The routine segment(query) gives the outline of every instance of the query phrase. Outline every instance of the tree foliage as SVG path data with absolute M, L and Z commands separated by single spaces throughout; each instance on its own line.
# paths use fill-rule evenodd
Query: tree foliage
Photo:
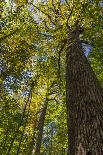
M 48 97 L 48 103 L 43 131 L 41 149 L 41 153 L 54 154 L 65 154 L 68 145 L 67 138 L 67 127 L 66 118 L 67 116 L 66 105 L 65 74 L 67 42 L 71 41 L 70 34 L 74 31 L 78 24 L 83 28 L 84 33 L 80 37 L 84 51 L 99 81 L 103 86 L 103 47 L 102 43 L 103 27 L 103 20 L 102 3 L 98 0 L 91 1 L 87 0 L 49 0 L 32 1 L 22 0 L 17 0 L 13 1 L 1 1 L 1 19 L 0 24 L 1 32 L 0 36 L 1 46 L 1 53 L 0 68 L 1 76 L 0 80 L 1 90 L 1 101 L 0 108 L 1 114 L 0 118 L 1 126 L 0 130 L 1 134 L 0 140 L 1 146 L 0 150 L 2 155 L 9 154 L 31 154 L 35 152 L 36 143 L 38 128 L 40 114 L 44 106 L 45 98 Z

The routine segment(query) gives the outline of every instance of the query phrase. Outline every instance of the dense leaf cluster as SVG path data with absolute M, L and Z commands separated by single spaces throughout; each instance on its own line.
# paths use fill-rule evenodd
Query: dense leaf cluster
M 41 150 L 42 154 L 44 152 L 48 154 L 65 154 L 67 146 L 66 106 L 65 105 L 66 101 L 65 96 L 65 74 L 67 41 L 68 37 L 70 39 L 71 34 L 79 23 L 84 28 L 84 33 L 80 36 L 82 40 L 88 41 L 92 48 L 92 51 L 88 53 L 88 58 L 101 84 L 103 84 L 103 44 L 102 40 L 103 30 L 103 18 L 102 5 L 99 0 L 90 1 L 86 0 L 69 0 L 61 0 L 63 1 L 55 0 L 47 0 L 38 2 L 34 1 L 17 0 L 13 1 L 2 1 L 1 6 L 1 20 L 0 25 L 1 31 L 0 38 L 1 44 L 0 51 L 1 49 L 0 58 L 1 56 L 0 65 L 0 70 L 1 76 L 0 80 L 1 90 L 1 99 L 0 110 L 1 114 L 0 119 L 0 129 L 1 135 L 0 140 L 1 146 L 0 150 L 2 155 L 9 154 L 30 154 L 35 151 L 37 136 L 37 126 L 38 128 L 40 114 L 44 106 L 45 100 L 48 97 L 48 104 L 45 119 L 42 141 Z M 85 44 L 84 52 L 88 52 L 88 45 Z

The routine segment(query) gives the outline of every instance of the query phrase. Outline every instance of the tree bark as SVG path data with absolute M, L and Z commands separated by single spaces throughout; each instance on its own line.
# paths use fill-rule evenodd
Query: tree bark
M 42 139 L 43 129 L 45 118 L 47 108 L 48 100 L 46 97 L 45 101 L 43 109 L 42 109 L 38 123 L 38 129 L 36 130 L 38 130 L 36 144 L 35 155 L 40 155 L 40 150 Z
M 71 33 L 71 39 L 68 39 L 68 43 L 66 59 L 66 94 L 67 114 L 68 135 L 68 140 L 69 146 L 68 155 L 103 155 L 103 90 L 99 84 L 99 83 L 88 61 L 83 52 L 79 37 L 80 34 L 78 29 L 76 31 Z

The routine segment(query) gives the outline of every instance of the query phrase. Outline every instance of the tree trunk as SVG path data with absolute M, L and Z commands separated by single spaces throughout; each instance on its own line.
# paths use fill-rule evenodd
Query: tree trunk
M 68 139 L 69 147 L 68 154 L 71 155 L 103 155 L 103 90 L 100 86 L 96 77 L 88 61 L 83 52 L 79 37 L 80 34 L 78 29 L 76 31 L 72 33 L 71 44 L 69 38 L 68 41 L 67 55 L 66 66 L 66 93 L 67 113 L 68 134 Z
M 38 129 L 36 130 L 38 130 L 36 144 L 35 155 L 40 155 L 40 150 L 42 139 L 43 129 L 45 118 L 47 108 L 48 100 L 46 97 L 45 101 L 43 109 L 42 109 L 38 123 Z

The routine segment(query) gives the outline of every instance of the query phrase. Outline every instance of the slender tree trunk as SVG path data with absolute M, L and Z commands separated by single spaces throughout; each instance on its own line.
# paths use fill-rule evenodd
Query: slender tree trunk
M 23 137 L 26 127 L 28 120 L 30 109 L 30 103 L 29 106 L 28 113 L 27 114 L 25 123 L 23 129 L 19 143 L 19 144 L 16 155 L 18 155 L 19 154 L 22 141 Z
M 71 38 L 72 45 L 69 41 L 71 40 L 68 40 L 67 56 L 66 69 L 66 96 L 67 110 L 68 138 L 69 148 L 68 155 L 103 155 L 103 91 L 99 84 L 97 79 L 88 61 L 83 52 L 79 37 L 80 34 L 78 29 L 76 31 L 72 33 L 72 40 Z
M 25 116 L 26 110 L 28 106 L 28 105 L 31 106 L 29 105 L 30 103 L 32 95 L 32 89 L 30 89 L 29 95 L 27 100 L 24 106 L 24 107 L 21 119 L 19 124 L 18 124 L 16 132 L 14 134 L 13 139 L 12 137 L 11 142 L 7 152 L 7 155 L 10 155 L 11 150 L 13 146 L 15 139 L 17 136 L 17 135 L 19 132 L 20 127 L 23 121 L 23 119 Z
M 32 155 L 33 154 L 33 150 L 35 143 L 35 134 L 36 136 L 35 129 L 33 135 L 33 136 L 29 146 L 28 155 Z
M 40 150 L 42 139 L 43 129 L 45 118 L 47 108 L 48 100 L 46 97 L 45 101 L 43 109 L 42 109 L 38 123 L 38 127 L 37 130 L 38 130 L 36 144 L 35 155 L 40 155 Z

